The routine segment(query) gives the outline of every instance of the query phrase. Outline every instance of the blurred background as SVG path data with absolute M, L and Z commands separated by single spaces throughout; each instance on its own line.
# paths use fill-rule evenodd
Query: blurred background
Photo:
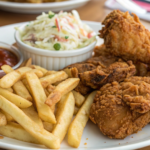
M 34 20 L 36 16 L 38 16 L 41 12 L 45 11 L 52 10 L 57 12 L 61 10 L 65 10 L 70 11 L 68 10 L 76 9 L 79 13 L 81 17 L 82 20 L 86 20 L 100 22 L 106 17 L 106 15 L 114 9 L 119 9 L 123 11 L 127 11 L 136 13 L 142 20 L 142 22 L 148 29 L 150 25 L 149 23 L 150 21 L 150 0 L 70 0 L 66 1 L 58 0 L 43 0 L 43 1 L 47 3 L 42 3 L 42 0 L 4 0 L 0 0 L 0 26 L 8 25 L 10 24 L 28 21 Z M 53 1 L 58 1 L 56 2 Z

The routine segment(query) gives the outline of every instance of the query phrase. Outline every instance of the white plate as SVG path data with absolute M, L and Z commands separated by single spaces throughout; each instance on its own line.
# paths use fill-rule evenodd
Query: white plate
M 94 125 L 90 120 L 84 130 L 79 150 L 124 150 L 135 149 L 143 147 L 150 145 L 150 124 L 149 124 L 145 127 L 141 131 L 136 134 L 131 135 L 126 138 L 123 140 L 110 139 L 102 134 L 96 125 Z M 7 138 L 5 137 L 4 139 L 0 139 L 0 147 L 2 148 L 20 150 L 42 150 L 46 149 L 46 148 L 39 145 L 32 144 L 15 140 L 13 139 Z M 0 27 L 0 41 L 2 41 L 11 44 L 15 42 L 14 35 L 14 27 L 22 25 L 20 24 L 12 24 L 14 25 L 3 26 L 5 27 Z M 70 147 L 67 143 L 67 142 L 66 138 L 61 145 L 61 150 L 74 150 L 74 148 Z M 98 33 L 100 23 L 92 22 L 85 22 L 89 25 Z M 99 43 L 101 43 L 104 41 L 100 40 Z M 87 143 L 87 145 L 84 144 Z M 88 137 L 88 141 L 87 139 Z
M 69 10 L 77 8 L 82 6 L 86 4 L 89 0 L 69 0 L 67 1 L 59 2 L 43 3 L 38 4 L 24 3 L 18 3 L 10 2 L 0 1 L 0 9 L 3 10 L 10 11 L 10 12 L 27 13 L 32 14 L 36 13 L 47 12 L 50 10 L 56 12 L 60 11 L 61 10 Z

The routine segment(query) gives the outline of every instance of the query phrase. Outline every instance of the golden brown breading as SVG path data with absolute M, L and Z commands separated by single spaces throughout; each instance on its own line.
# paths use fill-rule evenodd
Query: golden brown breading
M 133 18 L 128 12 L 126 12 L 124 13 L 118 10 L 114 10 L 108 15 L 102 23 L 104 25 L 105 25 L 100 32 L 101 33 L 99 37 L 104 38 L 104 43 L 106 46 L 106 50 L 111 54 L 115 56 L 117 56 L 125 60 L 131 60 L 135 62 L 139 61 L 145 63 L 150 64 L 150 32 L 143 26 L 139 20 L 139 18 L 134 14 Z
M 85 85 L 89 86 L 94 89 L 98 89 L 102 86 L 107 83 L 112 83 L 110 82 L 116 81 L 120 82 L 124 80 L 126 78 L 134 75 L 136 72 L 135 66 L 133 65 L 131 61 L 126 62 L 128 63 L 121 61 L 123 60 L 118 60 L 118 61 L 114 59 L 114 61 L 105 57 L 104 56 L 105 60 L 104 58 L 105 61 L 101 61 L 104 59 L 99 59 L 99 64 L 97 68 L 91 71 L 87 71 L 83 73 L 80 73 L 79 76 L 81 80 L 81 82 Z
M 77 64 L 73 64 L 66 67 L 67 68 L 71 68 L 72 70 L 71 69 L 72 73 L 72 77 L 76 77 L 74 78 L 78 77 L 78 74 L 88 71 L 90 71 L 96 68 L 96 66 L 92 64 L 88 63 L 75 63 Z M 87 86 L 80 81 L 78 85 L 75 89 L 76 91 L 81 93 L 81 94 L 85 95 L 91 92 L 92 90 L 92 88 Z
M 120 84 L 116 82 L 109 83 L 105 85 L 98 91 L 96 95 L 90 111 L 90 119 L 96 124 L 97 124 L 100 129 L 104 135 L 106 135 L 111 138 L 122 139 L 126 137 L 131 134 L 135 133 L 139 131 L 150 122 L 150 111 L 144 107 L 145 113 L 139 113 L 137 112 L 141 112 L 141 108 L 137 110 L 137 108 L 128 105 L 132 103 L 131 100 L 128 104 L 125 98 L 127 95 L 133 97 L 135 96 L 135 91 L 129 90 L 132 86 L 136 86 L 135 84 L 137 82 L 142 84 L 138 84 L 139 88 L 139 92 L 140 92 L 140 88 L 144 88 L 141 86 L 145 85 L 149 87 L 150 85 L 147 85 L 146 82 L 140 81 L 143 80 L 149 82 L 150 78 L 142 78 L 134 77 L 126 80 L 127 81 Z M 142 107 L 142 103 L 146 103 L 142 101 L 142 98 L 150 102 L 150 99 L 146 99 L 144 92 L 139 94 L 141 94 L 140 100 L 141 104 Z M 135 83 L 131 81 L 135 80 Z

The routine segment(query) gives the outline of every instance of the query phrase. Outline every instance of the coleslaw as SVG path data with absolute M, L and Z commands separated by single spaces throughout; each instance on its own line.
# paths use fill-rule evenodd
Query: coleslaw
M 21 30 L 18 28 L 16 29 L 20 31 L 21 39 L 24 43 L 29 45 L 35 47 L 48 50 L 57 51 L 73 50 L 81 48 L 89 45 L 96 40 L 96 33 L 87 25 L 82 22 L 78 13 L 76 10 L 73 10 L 72 13 L 62 12 L 62 11 L 57 14 L 54 14 L 56 13 L 50 11 L 48 14 L 44 13 L 36 18 L 36 20 L 30 22 L 25 26 L 23 30 Z

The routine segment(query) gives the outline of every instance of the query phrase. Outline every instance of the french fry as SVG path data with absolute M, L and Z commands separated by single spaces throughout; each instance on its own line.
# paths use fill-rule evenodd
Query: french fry
M 62 96 L 73 90 L 78 84 L 80 80 L 78 79 L 80 78 L 70 78 L 68 79 L 67 79 L 59 84 L 60 85 L 56 86 L 55 90 L 50 94 L 46 100 L 46 104 L 50 106 L 54 105 L 55 104 L 60 100 Z
M 40 82 L 40 81 L 37 76 L 33 73 L 26 73 L 26 78 L 31 90 L 34 100 L 36 104 L 37 109 L 39 116 L 42 120 L 46 122 L 53 123 L 55 124 L 56 123 L 56 119 L 50 107 L 47 105 L 45 103 L 46 98 L 47 98 L 43 88 Z
M 1 112 L 0 113 L 0 126 L 5 126 L 7 124 L 7 120 L 5 115 Z
M 16 70 L 15 71 L 21 74 L 21 78 L 22 77 L 28 72 L 32 70 L 30 67 L 22 67 Z
M 16 82 L 13 86 L 12 92 L 13 92 L 13 88 L 17 95 L 18 95 L 30 101 L 32 101 L 32 98 L 30 94 L 25 86 L 22 82 L 23 81 L 20 81 Z M 3 65 L 2 67 L 3 71 L 7 74 L 13 71 L 14 71 L 11 67 L 7 65 Z M 8 88 L 6 89 L 9 90 L 11 92 L 10 90 L 12 89 Z
M 50 84 L 49 86 L 48 84 L 47 90 L 49 93 L 53 92 L 55 90 L 56 86 L 54 86 Z M 49 95 L 48 94 L 48 96 L 49 96 Z
M 12 116 L 5 112 L 6 111 L 0 110 L 5 116 L 7 121 L 10 122 L 15 121 Z
M 48 147 L 49 148 L 55 149 L 59 149 L 60 145 L 60 143 L 59 139 L 52 134 L 42 128 L 33 121 L 21 110 L 15 105 L 14 104 L 10 102 L 6 99 L 4 97 L 0 96 L 0 108 L 4 111 L 11 115 L 25 130 L 42 144 Z
M 49 94 L 49 93 L 47 89 L 44 89 L 45 93 L 48 98 Z
M 13 93 L 13 89 L 11 88 L 6 88 L 8 89 L 4 89 L 6 90 L 12 93 Z
M 23 79 L 22 81 L 24 85 L 30 93 L 31 95 L 31 90 L 26 79 Z
M 58 104 L 57 107 L 56 118 L 57 122 L 53 129 L 52 133 L 60 139 L 60 141 L 61 143 L 64 138 L 67 132 L 67 131 L 72 119 L 74 111 L 75 100 L 73 95 L 72 92 L 69 92 L 69 93 L 62 97 L 62 98 Z
M 19 81 L 21 77 L 20 73 L 16 72 L 17 71 L 13 71 L 9 73 L 4 76 L 0 79 L 0 87 L 5 88 L 9 88 L 13 85 L 18 81 Z
M 18 124 L 13 122 L 9 122 L 7 125 L 3 126 L 0 127 L 0 134 L 7 137 L 15 139 L 26 142 L 32 143 L 39 144 L 38 140 L 37 140 L 33 137 L 25 130 Z
M 50 132 L 52 132 L 53 128 L 54 128 L 54 124 L 46 122 L 43 122 L 44 129 Z
M 31 72 L 35 73 L 38 77 L 39 78 L 43 77 L 43 72 L 41 70 L 37 69 L 33 69 L 28 72 Z M 21 78 L 23 79 L 26 78 L 25 75 Z
M 42 71 L 44 75 L 48 72 L 47 71 L 46 69 L 36 65 L 31 65 L 30 67 L 33 69 L 38 69 Z
M 43 87 L 44 88 L 45 88 L 50 84 L 52 84 L 59 81 L 65 80 L 68 76 L 64 71 L 61 71 L 57 72 L 54 74 L 49 75 L 42 78 L 40 78 L 40 81 Z
M 30 58 L 26 61 L 25 66 L 28 67 L 32 65 L 32 58 Z
M 25 61 L 23 61 L 19 67 L 19 68 L 24 67 L 27 61 L 26 59 Z
M 23 67 L 21 68 L 20 68 L 14 71 L 12 71 L 7 74 L 0 79 L 0 87 L 5 88 L 9 88 L 14 85 L 17 81 L 19 81 L 24 74 L 29 71 L 32 70 L 31 68 L 27 67 Z
M 41 127 L 43 128 L 43 124 L 41 120 L 38 115 L 38 114 L 33 106 L 23 109 L 22 110 L 29 118 Z
M 79 108 L 75 106 L 74 109 L 74 114 L 75 116 L 78 112 L 80 108 Z
M 43 76 L 45 76 L 57 73 L 57 71 L 52 71 L 54 70 L 50 71 L 46 71 L 48 72 Z
M 68 75 L 69 78 L 75 77 L 76 79 L 78 76 L 78 72 L 77 68 L 66 68 L 62 71 L 65 71 Z
M 0 88 L 0 95 L 1 95 L 17 106 L 20 108 L 27 108 L 31 106 L 32 104 L 32 103 L 25 99 L 19 96 L 4 89 Z
M 78 92 L 77 92 L 73 90 L 74 91 L 72 91 L 75 98 L 75 104 L 77 107 L 81 107 L 84 101 L 85 101 L 85 97 Z
M 7 74 L 15 70 L 8 65 L 4 65 L 1 67 L 3 71 Z
M 23 98 L 28 100 L 31 101 L 32 101 L 32 98 L 30 94 L 27 89 L 22 82 L 23 81 L 20 81 L 16 82 L 13 86 L 13 90 L 14 88 L 15 93 Z
M 75 117 L 70 126 L 68 132 L 68 144 L 71 146 L 76 148 L 79 147 L 80 143 L 84 128 L 89 118 L 90 109 L 93 102 L 94 98 L 96 94 L 96 91 L 93 92 L 89 95 L 84 103 Z

